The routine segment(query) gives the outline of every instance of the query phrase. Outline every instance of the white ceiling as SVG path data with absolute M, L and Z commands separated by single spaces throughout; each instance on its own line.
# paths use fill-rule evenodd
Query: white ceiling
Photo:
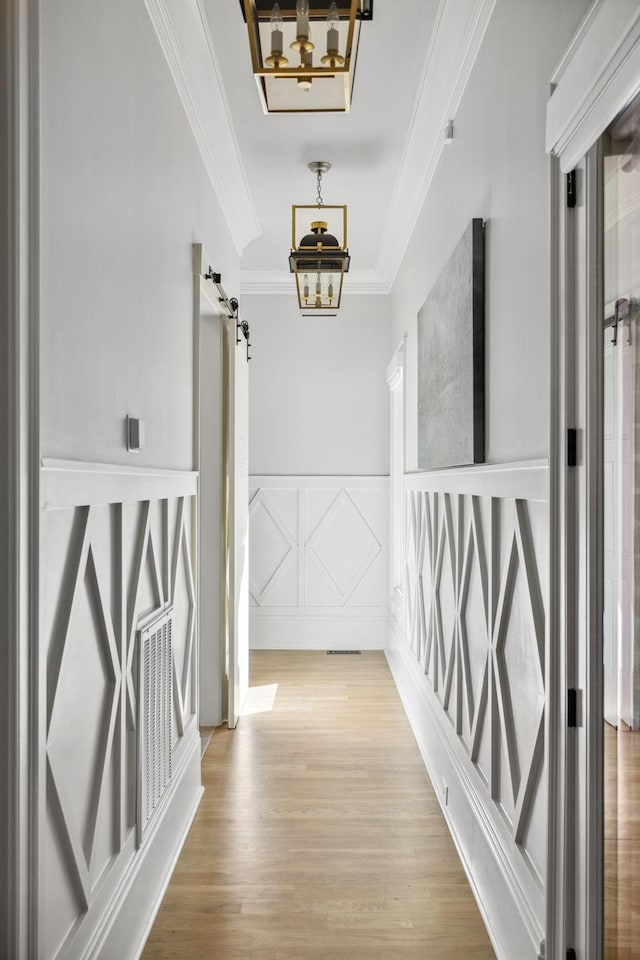
M 381 245 L 398 199 L 396 188 L 400 171 L 406 166 L 409 140 L 432 53 L 432 39 L 441 0 L 374 0 L 374 20 L 363 24 L 350 114 L 290 115 L 264 115 L 252 71 L 247 33 L 238 0 L 202 0 L 246 178 L 262 233 L 245 247 L 242 258 L 243 279 L 283 280 L 288 273 L 287 259 L 291 240 L 291 204 L 315 202 L 315 178 L 305 165 L 312 160 L 328 160 L 334 165 L 323 180 L 323 197 L 326 203 L 348 203 L 352 275 L 383 281 L 388 279 L 380 269 Z

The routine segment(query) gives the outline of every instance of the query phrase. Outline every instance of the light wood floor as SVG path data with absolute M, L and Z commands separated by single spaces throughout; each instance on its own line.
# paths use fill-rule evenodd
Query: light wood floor
M 640 956 L 640 732 L 631 732 L 625 728 L 617 731 L 605 722 L 605 960 L 638 960 Z
M 204 759 L 203 778 L 206 792 L 143 955 L 144 960 L 405 960 L 492 960 L 494 954 L 433 792 L 382 653 L 373 652 L 351 657 L 309 652 L 257 652 L 252 654 L 252 698 L 257 712 L 243 717 L 236 731 L 216 730 Z

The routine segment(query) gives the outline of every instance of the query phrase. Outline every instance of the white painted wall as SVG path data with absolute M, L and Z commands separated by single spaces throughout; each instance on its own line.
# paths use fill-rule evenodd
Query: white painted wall
M 547 456 L 549 445 L 549 162 L 545 152 L 545 109 L 551 75 L 589 4 L 586 0 L 498 1 L 454 122 L 455 140 L 445 147 L 418 222 L 392 291 L 391 351 L 406 332 L 408 336 L 406 374 L 407 408 L 407 468 L 417 470 L 416 425 L 417 393 L 416 348 L 417 314 L 447 259 L 472 217 L 486 219 L 486 451 L 488 463 Z
M 347 277 L 342 306 L 336 318 L 302 318 L 297 308 L 293 284 L 289 295 L 243 295 L 240 310 L 251 326 L 250 431 L 251 508 L 250 513 L 250 643 L 253 648 L 335 649 L 383 648 L 387 613 L 389 421 L 389 400 L 385 374 L 388 361 L 388 297 L 349 294 Z
M 238 259 L 144 4 L 117 0 L 109 3 L 65 1 L 41 6 L 41 203 L 42 453 L 49 456 L 191 469 L 192 465 L 192 242 L 203 241 L 230 296 L 238 293 Z M 127 412 L 146 420 L 147 448 L 134 456 L 125 450 L 123 422 Z
M 385 380 L 388 359 L 388 299 L 383 296 L 360 296 L 349 293 L 347 276 L 342 306 L 336 318 L 302 318 L 297 308 L 293 282 L 290 295 L 265 296 L 243 295 L 240 310 L 251 326 L 252 355 L 250 385 L 250 474 L 260 475 L 388 475 L 388 391 Z

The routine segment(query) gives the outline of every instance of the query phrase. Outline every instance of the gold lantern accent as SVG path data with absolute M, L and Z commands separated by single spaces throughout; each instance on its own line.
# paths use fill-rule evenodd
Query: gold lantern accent
M 332 166 L 323 160 L 309 163 L 309 169 L 316 173 L 318 186 L 316 204 L 292 206 L 292 244 L 289 259 L 290 271 L 295 274 L 299 308 L 304 312 L 326 315 L 340 308 L 344 275 L 349 270 L 350 257 L 347 245 L 347 205 L 324 205 L 321 194 L 322 174 Z
M 373 0 L 279 0 L 240 0 L 248 31 L 253 71 L 265 113 L 346 112 L 350 110 L 361 24 L 373 17 Z

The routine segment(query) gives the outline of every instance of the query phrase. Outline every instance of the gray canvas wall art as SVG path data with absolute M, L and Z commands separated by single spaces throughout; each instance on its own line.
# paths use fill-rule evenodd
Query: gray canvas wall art
M 431 469 L 484 462 L 484 222 L 473 218 L 437 279 L 418 315 L 418 465 L 420 469 Z

